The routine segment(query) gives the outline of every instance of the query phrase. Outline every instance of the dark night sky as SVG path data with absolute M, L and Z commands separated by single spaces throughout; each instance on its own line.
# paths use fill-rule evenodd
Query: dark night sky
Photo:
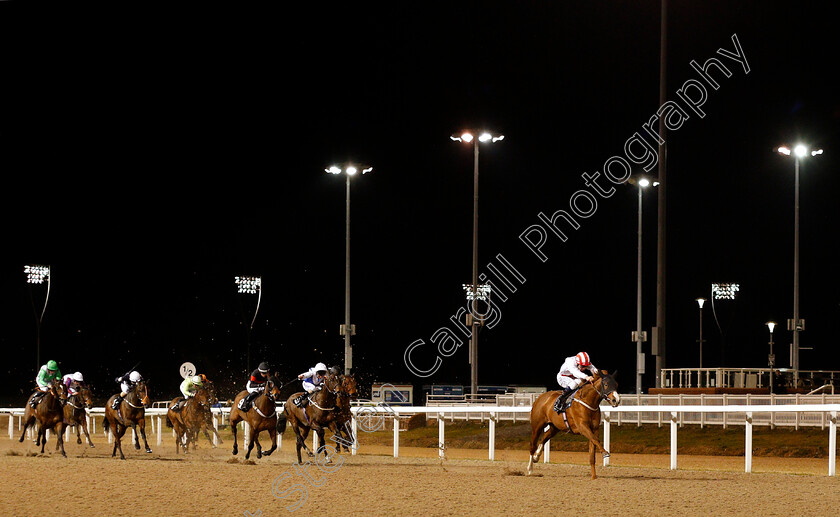
M 430 367 L 435 357 L 430 337 L 463 303 L 462 285 L 471 277 L 472 148 L 449 141 L 449 135 L 467 126 L 502 130 L 505 141 L 480 149 L 479 261 L 482 266 L 501 253 L 527 280 L 505 303 L 497 327 L 480 332 L 479 383 L 551 385 L 562 358 L 584 348 L 601 368 L 621 371 L 622 391 L 633 391 L 637 190 L 624 183 L 563 243 L 552 236 L 542 264 L 518 237 L 543 214 L 567 208 L 571 196 L 585 186 L 580 174 L 597 172 L 659 108 L 659 2 L 464 2 L 408 7 L 401 3 L 339 9 L 317 7 L 239 11 L 208 8 L 203 12 L 30 12 L 14 1 L 0 6 L 0 32 L 5 55 L 0 136 L 3 163 L 0 340 L 8 404 L 19 405 L 35 374 L 35 316 L 21 269 L 30 262 L 52 265 L 52 284 L 41 336 L 41 360 L 56 358 L 64 372 L 81 370 L 103 396 L 114 390 L 113 378 L 138 362 L 164 398 L 176 393 L 179 364 L 189 359 L 212 378 L 242 384 L 245 376 L 245 345 L 255 299 L 235 294 L 234 275 L 262 275 L 264 293 L 251 341 L 255 361 L 268 360 L 288 379 L 317 362 L 338 363 L 343 358 L 344 256 L 344 183 L 322 169 L 335 162 L 360 159 L 376 168 L 352 185 L 352 320 L 357 326 L 354 361 L 364 381 L 470 384 L 465 345 L 430 378 L 417 378 L 404 366 L 403 351 L 417 338 L 428 342 L 413 355 L 419 366 Z M 840 319 L 837 160 L 840 111 L 835 18 L 817 2 L 669 2 L 668 99 L 689 79 L 700 79 L 689 63 L 717 57 L 732 70 L 696 113 L 668 136 L 668 367 L 697 366 L 697 296 L 709 297 L 711 282 L 740 282 L 740 300 L 717 308 L 727 347 L 709 309 L 705 311 L 705 366 L 765 367 L 768 349 L 765 320 L 792 317 L 794 161 L 776 154 L 774 147 L 802 140 L 826 151 L 802 165 L 801 311 L 808 324 L 802 339 L 802 368 L 840 370 L 836 325 Z M 644 328 L 655 323 L 656 198 L 648 191 L 644 204 Z M 751 70 L 715 53 L 720 48 L 733 51 L 736 33 Z M 776 337 L 778 362 L 786 367 L 789 336 L 783 327 Z M 43 289 L 33 289 L 35 305 L 43 304 Z

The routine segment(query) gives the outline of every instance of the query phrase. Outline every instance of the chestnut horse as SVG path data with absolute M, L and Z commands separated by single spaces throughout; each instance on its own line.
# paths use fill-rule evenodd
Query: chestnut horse
M 294 393 L 288 398 L 284 408 L 284 413 L 278 421 L 278 432 L 284 433 L 287 422 L 291 422 L 292 428 L 296 436 L 296 447 L 298 462 L 302 465 L 301 448 L 305 449 L 309 457 L 315 457 L 314 453 L 306 446 L 305 441 L 311 429 L 314 429 L 319 439 L 320 446 L 325 446 L 324 438 L 325 434 L 324 428 L 329 427 L 335 423 L 336 400 L 340 387 L 339 375 L 327 374 L 322 385 L 322 389 L 313 395 L 308 395 L 308 404 L 302 408 L 297 406 L 294 402 L 295 398 L 306 393 L 302 392 Z M 329 456 L 324 449 L 328 464 Z
M 135 431 L 135 449 L 140 449 L 139 439 L 142 435 L 146 453 L 151 453 L 152 451 L 148 444 L 145 433 L 145 406 L 150 403 L 147 381 L 141 379 L 120 403 L 117 410 L 112 409 L 113 401 L 119 394 L 112 395 L 108 400 L 105 406 L 105 418 L 103 423 L 105 431 L 112 429 L 115 442 L 112 457 L 116 455 L 118 449 L 120 454 L 120 459 L 125 459 L 121 446 L 121 439 L 129 426 Z M 139 436 L 137 431 L 139 427 Z
M 81 435 L 81 431 L 84 431 L 88 444 L 91 448 L 96 447 L 91 440 L 87 424 L 87 414 L 86 409 L 92 408 L 93 406 L 91 389 L 86 385 L 81 385 L 73 386 L 72 384 L 70 389 L 72 394 L 68 397 L 64 409 L 63 407 L 65 424 L 70 426 L 74 426 L 76 431 L 78 444 L 82 444 Z
M 57 438 L 57 451 L 60 447 L 62 456 L 66 457 L 63 438 L 64 425 L 64 413 L 63 406 L 66 400 L 65 386 L 60 381 L 53 381 L 45 395 L 41 399 L 34 409 L 27 403 L 23 419 L 24 423 L 19 442 L 23 442 L 27 428 L 31 426 L 37 421 L 38 427 L 35 445 L 41 445 L 41 453 L 44 453 L 46 442 L 46 433 L 47 429 L 53 429 Z M 29 399 L 33 397 L 34 393 Z
M 249 426 L 248 447 L 245 458 L 249 459 L 251 451 L 256 444 L 257 450 L 257 458 L 260 459 L 264 455 L 270 455 L 277 447 L 276 439 L 277 431 L 277 416 L 276 403 L 280 397 L 280 389 L 282 385 L 275 376 L 270 376 L 266 383 L 265 390 L 253 400 L 247 412 L 243 412 L 239 407 L 239 401 L 248 394 L 247 390 L 243 390 L 236 396 L 229 415 L 229 421 L 234 441 L 232 455 L 238 454 L 237 433 L 237 424 L 241 421 L 247 422 Z M 263 451 L 258 439 L 259 433 L 268 430 L 272 444 L 269 450 Z
M 601 415 L 600 402 L 605 399 L 615 408 L 620 402 L 615 375 L 602 370 L 592 383 L 586 383 L 570 396 L 572 404 L 564 411 L 565 415 L 556 413 L 553 408 L 556 400 L 562 393 L 558 391 L 551 391 L 541 394 L 535 401 L 530 414 L 531 430 L 530 454 L 527 472 L 529 476 L 532 472 L 534 463 L 538 461 L 545 443 L 561 430 L 585 436 L 589 441 L 589 456 L 591 471 L 591 479 L 596 479 L 595 462 L 596 447 L 605 457 L 609 457 L 609 452 L 605 450 L 598 437 Z
M 208 431 L 208 426 L 217 434 L 216 430 L 212 425 L 211 407 L 217 402 L 214 388 L 209 382 L 197 390 L 195 395 L 187 400 L 181 410 L 176 412 L 171 408 L 184 397 L 177 397 L 171 401 L 167 414 L 166 425 L 174 428 L 176 435 L 176 455 L 181 447 L 186 452 L 191 441 L 193 445 L 193 451 L 197 448 L 198 433 L 203 430 L 208 440 L 213 443 Z M 207 425 L 208 416 L 211 420 L 211 426 Z

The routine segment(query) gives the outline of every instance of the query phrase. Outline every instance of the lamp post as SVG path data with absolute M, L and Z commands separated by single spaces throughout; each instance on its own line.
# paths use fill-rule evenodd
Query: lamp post
M 49 297 L 50 289 L 50 266 L 36 265 L 27 265 L 23 267 L 26 275 L 26 282 L 31 285 L 39 285 L 46 282 L 47 288 L 45 300 L 40 315 L 36 315 L 36 370 L 41 367 L 40 354 L 40 330 Z M 32 300 L 34 311 L 34 300 Z M 32 294 L 30 289 L 30 298 Z
M 235 283 L 239 294 L 257 294 L 257 303 L 254 315 L 247 331 L 246 356 L 246 370 L 250 373 L 250 338 L 258 311 L 261 299 L 261 277 L 245 276 L 235 276 Z
M 699 368 L 703 369 L 703 307 L 706 299 L 702 298 L 696 298 L 699 308 Z
M 470 308 L 474 307 L 475 300 L 478 299 L 478 200 L 479 165 L 479 143 L 494 143 L 504 139 L 504 135 L 495 135 L 487 131 L 481 132 L 476 139 L 472 131 L 466 131 L 459 134 L 450 136 L 451 140 L 459 142 L 472 143 L 474 152 L 474 182 L 473 205 L 473 233 L 472 256 L 472 277 L 471 282 L 473 297 L 469 300 Z M 467 316 L 470 330 L 469 360 L 471 367 L 471 391 L 472 395 L 477 395 L 477 326 L 484 323 L 473 316 L 472 310 Z
M 360 172 L 364 175 L 374 169 L 371 167 L 364 167 L 351 164 L 347 164 L 342 167 L 333 165 L 324 172 L 337 175 L 343 172 L 346 178 L 346 228 L 345 251 L 345 305 L 344 324 L 340 326 L 340 335 L 344 336 L 345 351 L 344 370 L 344 375 L 350 375 L 352 367 L 352 352 L 350 336 L 355 334 L 355 327 L 350 322 L 350 178 Z
M 772 395 L 773 391 L 774 383 L 774 378 L 775 356 L 773 350 L 774 341 L 773 340 L 773 334 L 776 323 L 773 321 L 768 321 L 766 324 L 769 330 L 770 336 L 769 344 L 770 346 L 770 352 L 768 356 L 768 363 L 770 371 L 769 380 L 770 378 L 770 383 L 769 390 Z
M 643 234 L 642 225 L 642 212 L 643 190 L 652 184 L 649 179 L 643 177 L 635 181 L 638 185 L 638 231 L 637 254 L 637 300 L 636 323 L 636 330 L 632 334 L 632 338 L 636 343 L 637 366 L 636 369 L 636 394 L 642 394 L 642 376 L 645 372 L 645 360 L 642 350 L 642 344 L 647 338 L 646 332 L 642 330 L 642 238 Z M 658 186 L 658 181 L 653 184 Z
M 793 331 L 793 341 L 791 347 L 791 366 L 794 371 L 794 386 L 798 386 L 799 378 L 799 334 L 804 328 L 804 320 L 800 320 L 799 309 L 799 237 L 800 215 L 800 183 L 799 178 L 800 160 L 808 156 L 817 156 L 823 153 L 823 149 L 809 150 L 804 144 L 799 144 L 794 147 L 792 154 L 788 147 L 782 146 L 776 150 L 781 154 L 787 156 L 794 155 L 795 169 L 795 201 L 794 234 L 794 281 L 793 318 L 788 323 L 788 330 Z

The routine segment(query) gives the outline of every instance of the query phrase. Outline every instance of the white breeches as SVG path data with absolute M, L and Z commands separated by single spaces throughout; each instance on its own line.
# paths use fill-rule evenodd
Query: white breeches
M 584 381 L 581 379 L 565 376 L 558 373 L 557 377 L 557 381 L 560 386 L 564 388 L 571 388 L 573 389 L 578 387 Z

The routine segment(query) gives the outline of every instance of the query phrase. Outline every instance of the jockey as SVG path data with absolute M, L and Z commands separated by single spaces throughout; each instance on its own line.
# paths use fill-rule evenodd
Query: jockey
M 73 395 L 78 393 L 78 388 L 84 385 L 84 380 L 83 376 L 80 372 L 76 372 L 72 374 L 68 374 L 63 377 L 63 382 L 68 393 L 68 395 Z
M 41 367 L 35 379 L 37 389 L 30 401 L 30 405 L 34 408 L 39 403 L 41 399 L 49 390 L 50 384 L 54 381 L 61 379 L 62 375 L 58 368 L 57 362 L 53 360 L 49 360 L 46 364 Z
M 304 400 L 308 399 L 307 395 L 315 394 L 322 389 L 323 382 L 328 370 L 324 363 L 319 362 L 312 368 L 297 377 L 302 380 L 302 385 L 306 393 L 302 394 L 293 401 L 298 406 L 302 408 L 305 404 Z
M 580 352 L 574 356 L 566 358 L 557 375 L 557 381 L 564 391 L 555 403 L 554 410 L 559 414 L 564 403 L 567 397 L 585 381 L 591 382 L 595 379 L 588 373 L 595 374 L 599 373 L 597 369 L 591 362 L 588 353 L 584 352 Z
M 115 398 L 111 408 L 116 410 L 122 401 L 127 395 L 137 384 L 143 380 L 141 375 L 138 371 L 133 371 L 128 374 L 117 378 L 114 381 L 120 384 L 121 393 Z
M 270 365 L 266 362 L 261 362 L 256 370 L 252 371 L 246 386 L 247 393 L 249 394 L 241 399 L 238 408 L 243 411 L 248 411 L 253 400 L 261 393 L 265 390 L 267 380 L 269 376 Z
M 183 398 L 177 401 L 172 407 L 173 411 L 177 412 L 182 409 L 188 399 L 194 397 L 199 388 L 203 387 L 204 383 L 208 381 L 204 374 L 189 376 L 184 379 L 180 385 L 180 390 L 183 395 Z

